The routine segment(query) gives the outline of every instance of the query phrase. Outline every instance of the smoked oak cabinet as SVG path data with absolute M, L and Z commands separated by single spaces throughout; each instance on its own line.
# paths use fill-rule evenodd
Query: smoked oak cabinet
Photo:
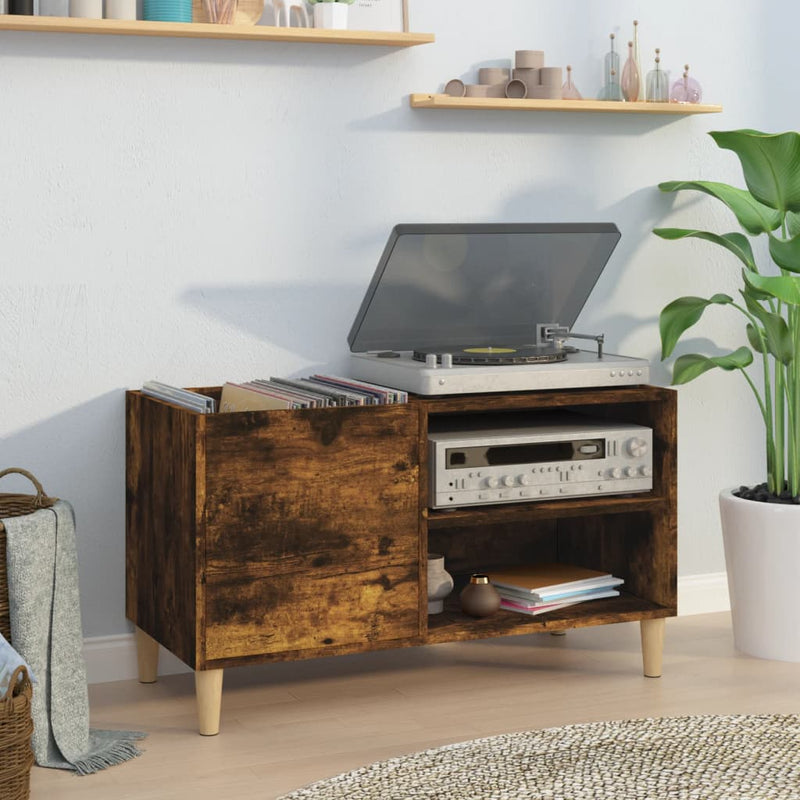
M 219 729 L 223 669 L 238 665 L 573 628 L 634 620 L 641 622 L 645 676 L 660 676 L 664 618 L 677 614 L 676 497 L 676 396 L 673 390 L 651 386 L 431 397 L 412 397 L 407 405 L 200 415 L 131 391 L 126 395 L 126 614 L 136 627 L 140 680 L 155 681 L 159 643 L 195 670 L 200 733 L 215 734 Z M 427 429 L 435 417 L 467 417 L 507 411 L 534 415 L 555 407 L 650 426 L 653 430 L 654 486 L 648 493 L 436 510 L 428 508 Z M 592 601 L 534 617 L 502 610 L 482 621 L 461 614 L 457 594 L 472 573 L 538 560 L 567 562 L 614 573 L 625 580 L 621 597 Z M 441 553 L 457 584 L 441 615 L 427 616 L 427 552 Z M 200 390 L 219 397 L 219 387 Z

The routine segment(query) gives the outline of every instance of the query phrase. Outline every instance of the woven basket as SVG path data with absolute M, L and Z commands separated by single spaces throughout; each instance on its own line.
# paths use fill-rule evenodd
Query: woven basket
M 0 634 L 10 641 L 9 599 L 6 566 L 6 535 L 3 518 L 22 516 L 53 505 L 57 498 L 48 497 L 39 481 L 28 471 L 18 468 L 8 468 L 0 472 L 0 478 L 10 474 L 19 474 L 24 476 L 32 482 L 37 490 L 35 495 L 26 494 L 0 493 Z M 2 770 L 2 762 L 0 762 L 0 770 Z M 0 794 L 4 799 L 5 795 Z
M 19 666 L 13 674 L 8 689 L 4 697 L 0 698 L 0 796 L 5 800 L 27 800 L 30 796 L 30 771 L 34 761 L 34 757 L 30 742 L 33 729 L 31 710 L 32 686 L 25 666 Z

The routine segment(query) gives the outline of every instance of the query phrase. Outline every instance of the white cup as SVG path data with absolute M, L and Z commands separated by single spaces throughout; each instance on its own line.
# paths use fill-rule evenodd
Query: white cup
M 103 15 L 102 0 L 69 0 L 69 11 L 70 17 L 102 19 Z
M 109 19 L 130 20 L 134 20 L 137 18 L 136 11 L 136 0 L 105 0 L 105 18 Z

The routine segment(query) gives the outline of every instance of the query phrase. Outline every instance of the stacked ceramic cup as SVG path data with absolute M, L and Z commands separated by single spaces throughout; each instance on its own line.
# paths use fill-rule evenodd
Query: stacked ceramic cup
M 192 22 L 192 0 L 144 0 L 143 9 L 143 16 L 144 20 L 158 21 L 181 22 Z
M 509 97 L 526 97 L 530 99 L 562 99 L 562 67 L 544 67 L 544 52 L 533 50 L 517 50 L 515 54 L 515 66 L 512 72 L 512 84 L 515 84 L 513 94 L 508 94 Z M 520 94 L 521 88 L 515 82 L 520 82 L 525 88 L 525 94 Z

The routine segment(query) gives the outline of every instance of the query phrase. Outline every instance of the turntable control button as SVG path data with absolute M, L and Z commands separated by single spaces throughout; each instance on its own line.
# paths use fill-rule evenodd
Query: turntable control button
M 610 377 L 616 377 L 616 372 L 615 370 L 611 370 L 610 373 Z
M 503 477 L 502 482 L 506 487 L 510 487 L 514 486 L 515 482 L 514 476 L 508 475 Z
M 652 474 L 652 470 L 649 466 L 644 466 L 641 468 L 641 472 L 642 476 L 646 477 L 650 477 Z
M 441 364 L 442 368 L 452 368 L 453 364 L 453 359 L 452 354 L 448 353 L 444 353 L 441 357 Z
M 519 484 L 523 486 L 527 486 L 531 484 L 532 480 L 530 475 L 525 474 L 521 474 L 518 478 Z
M 489 488 L 496 488 L 499 486 L 499 482 L 498 478 L 494 477 L 488 477 L 486 480 L 486 486 Z
M 630 455 L 636 458 L 642 458 L 648 451 L 647 443 L 644 439 L 637 437 L 630 439 L 627 443 L 627 450 Z
M 434 353 L 427 353 L 425 359 L 426 367 L 431 368 L 437 368 L 437 355 Z
M 627 375 L 632 377 L 634 375 L 634 371 L 633 370 L 629 370 Z
M 638 369 L 636 373 L 638 377 L 643 375 L 643 370 L 639 369 Z
M 622 477 L 622 470 L 618 467 L 616 467 L 610 470 L 610 477 L 614 479 L 618 479 Z

